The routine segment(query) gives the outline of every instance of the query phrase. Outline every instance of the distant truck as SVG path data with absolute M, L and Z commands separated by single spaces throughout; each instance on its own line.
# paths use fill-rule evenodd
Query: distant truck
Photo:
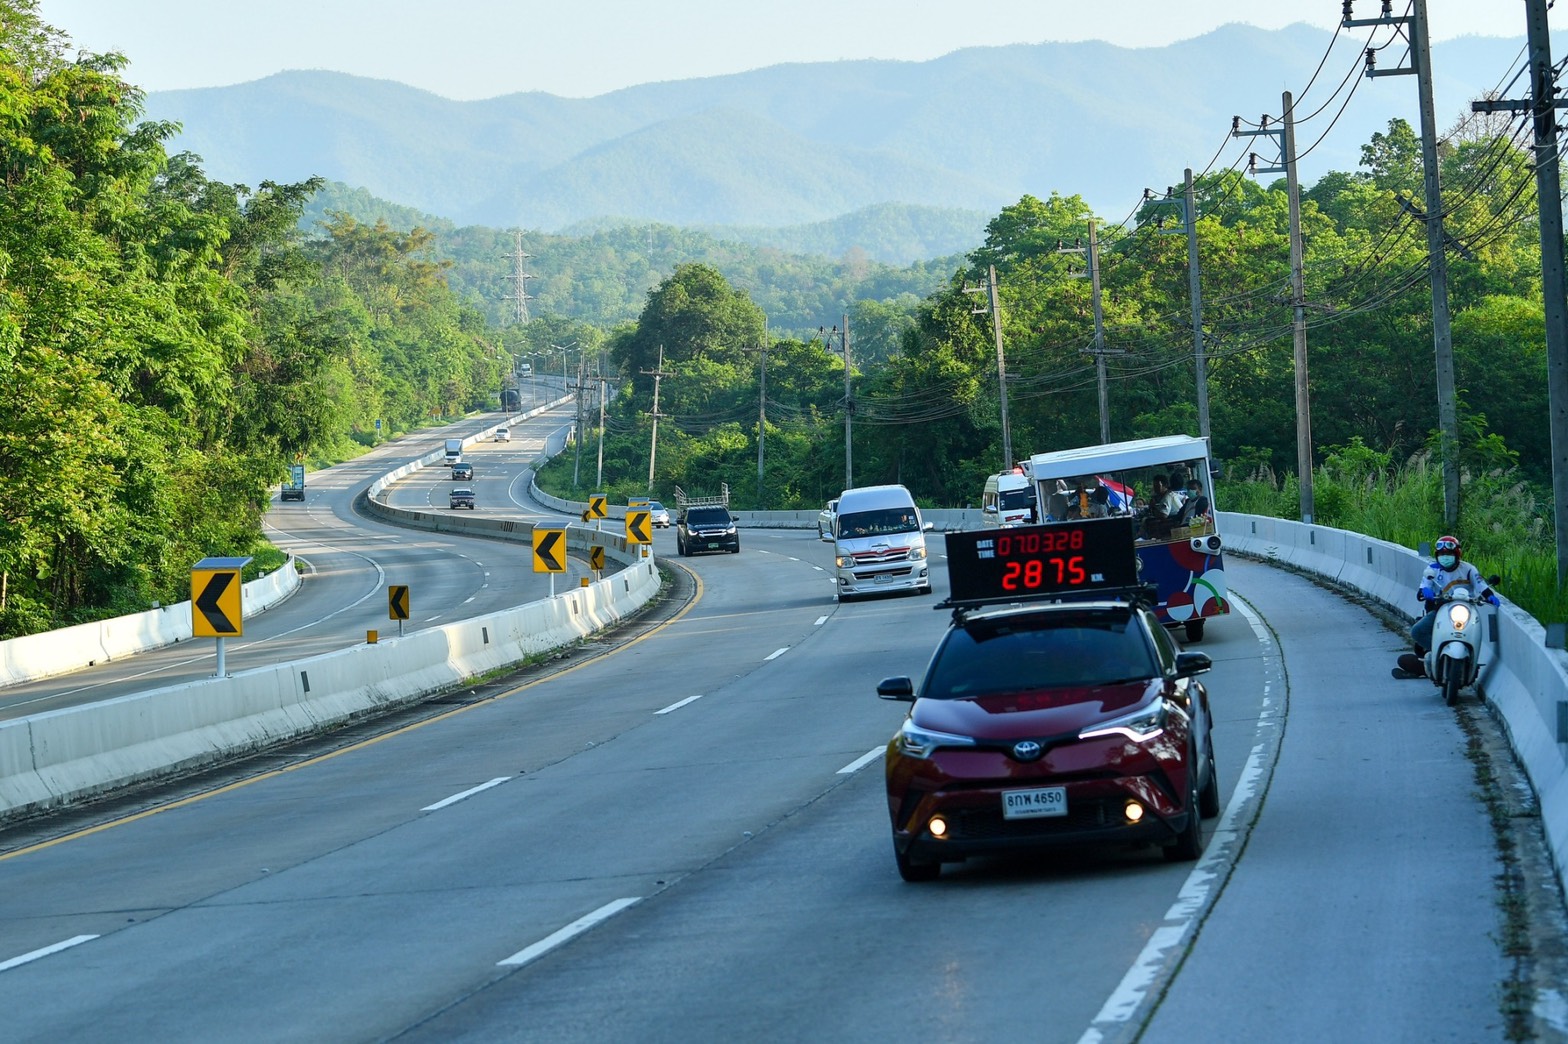
M 448 467 L 461 460 L 463 451 L 463 440 L 459 438 L 450 438 L 445 440 L 445 462 Z
M 281 501 L 297 500 L 303 502 L 305 498 L 305 465 L 296 463 L 290 467 L 290 481 L 281 487 L 280 497 Z
M 520 398 L 519 389 L 512 387 L 502 388 L 501 395 L 501 402 L 503 410 L 507 412 L 517 412 L 520 408 Z

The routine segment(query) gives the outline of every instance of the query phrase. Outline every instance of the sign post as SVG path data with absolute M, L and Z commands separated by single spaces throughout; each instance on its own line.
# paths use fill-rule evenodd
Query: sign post
M 253 558 L 247 557 L 206 557 L 192 567 L 191 582 L 192 625 L 194 637 L 212 637 L 216 639 L 216 677 L 226 677 L 226 654 L 224 638 L 243 636 L 242 570 Z
M 555 593 L 555 574 L 566 572 L 566 530 L 562 528 L 545 528 L 536 526 L 532 532 L 533 572 L 545 572 L 550 574 L 550 595 L 553 599 Z
M 405 585 L 388 585 L 388 597 L 389 619 L 396 620 L 399 626 L 399 636 L 403 636 L 403 622 L 410 617 L 410 606 L 409 587 Z

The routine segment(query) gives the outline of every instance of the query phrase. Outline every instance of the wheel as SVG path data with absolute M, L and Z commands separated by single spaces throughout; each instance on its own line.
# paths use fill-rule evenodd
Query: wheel
M 678 554 L 682 557 L 687 557 L 689 554 L 686 544 L 682 541 L 678 541 Z
M 1199 809 L 1202 817 L 1209 820 L 1220 814 L 1220 791 L 1211 737 L 1207 759 L 1207 782 L 1199 796 Z
M 740 545 L 738 540 L 730 553 L 739 554 L 741 549 Z
M 1449 706 L 1453 706 L 1458 702 L 1460 690 L 1462 686 L 1462 671 L 1459 663 L 1450 663 L 1446 669 L 1442 686 L 1444 701 Z
M 1204 632 L 1205 619 L 1201 618 L 1196 618 L 1185 621 L 1184 626 L 1185 639 L 1189 642 L 1195 642 L 1201 640 Z
M 933 881 L 939 877 L 941 870 L 941 862 L 920 862 L 911 860 L 905 853 L 899 851 L 895 843 L 894 851 L 896 864 L 900 875 L 904 881 L 912 883 L 921 883 Z
M 1196 771 L 1189 771 L 1188 799 L 1186 805 L 1188 816 L 1186 826 L 1177 837 L 1174 843 L 1164 848 L 1163 855 L 1169 861 L 1194 861 L 1202 855 L 1203 843 L 1200 806 L 1200 799 Z M 1190 767 L 1196 759 L 1190 756 Z

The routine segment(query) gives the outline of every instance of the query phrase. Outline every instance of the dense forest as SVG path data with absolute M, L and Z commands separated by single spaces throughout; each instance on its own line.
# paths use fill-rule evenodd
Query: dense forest
M 496 290 L 505 285 L 511 234 L 498 230 L 395 226 L 332 208 L 301 224 L 322 183 L 227 185 L 206 177 L 196 157 L 166 151 L 173 127 L 143 120 L 142 92 L 122 80 L 119 55 L 70 55 L 69 39 L 39 22 L 34 0 L 1 0 L 0 360 L 0 638 L 183 599 L 195 560 L 258 549 L 270 491 L 295 459 L 328 464 L 432 419 L 497 407 L 498 388 L 517 358 L 609 379 L 603 485 L 616 494 L 646 493 L 656 386 L 660 421 L 653 493 L 708 492 L 727 481 L 739 507 L 814 507 L 844 486 L 848 430 L 855 483 L 902 481 L 927 505 L 958 505 L 976 499 L 984 474 L 1003 465 L 997 351 L 980 287 L 992 265 L 997 273 L 1013 455 L 1099 441 L 1093 306 L 1082 252 L 1093 214 L 1079 195 L 1026 196 L 997 214 L 970 255 L 901 269 L 853 257 L 829 261 L 722 244 L 705 234 L 664 227 L 530 239 L 531 320 L 507 324 Z M 1421 198 L 1420 144 L 1409 126 L 1396 120 L 1364 146 L 1360 170 L 1324 176 L 1303 195 L 1314 435 L 1320 461 L 1364 454 L 1401 463 L 1430 452 L 1436 400 L 1424 230 L 1402 201 Z M 1466 467 L 1541 484 L 1549 472 L 1544 340 L 1534 196 L 1522 121 L 1456 125 L 1441 142 Z M 1285 188 L 1221 170 L 1197 178 L 1198 227 L 1214 448 L 1230 475 L 1289 473 L 1296 463 Z M 1185 237 L 1170 235 L 1172 200 L 1153 198 L 1126 224 L 1098 225 L 1111 439 L 1197 430 Z

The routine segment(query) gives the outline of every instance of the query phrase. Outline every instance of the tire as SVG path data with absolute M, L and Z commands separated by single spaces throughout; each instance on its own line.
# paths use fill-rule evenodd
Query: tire
M 1202 618 L 1197 618 L 1188 620 L 1184 622 L 1184 629 L 1185 637 L 1188 642 L 1196 642 L 1201 640 L 1204 632 L 1204 626 L 1206 621 Z
M 1458 702 L 1460 690 L 1462 686 L 1462 672 L 1458 663 L 1450 663 L 1446 669 L 1442 688 L 1444 701 L 1449 706 L 1454 706 Z
M 688 552 L 686 544 L 682 541 L 678 541 L 678 554 L 682 557 L 688 557 Z
M 941 862 L 920 862 L 911 860 L 907 855 L 899 851 L 895 844 L 894 851 L 896 865 L 901 878 L 908 883 L 924 883 L 934 881 L 941 875 Z
M 1209 743 L 1209 751 L 1206 759 L 1208 775 L 1207 781 L 1199 795 L 1199 810 L 1203 819 L 1211 819 L 1219 815 L 1221 810 L 1220 801 L 1220 790 L 1211 737 Z
M 1186 804 L 1187 816 L 1187 825 L 1173 843 L 1163 849 L 1163 854 L 1167 861 L 1191 862 L 1199 858 L 1203 850 L 1202 823 L 1200 808 L 1200 799 L 1196 771 L 1189 771 L 1188 799 Z M 1189 755 L 1189 766 L 1197 760 Z

